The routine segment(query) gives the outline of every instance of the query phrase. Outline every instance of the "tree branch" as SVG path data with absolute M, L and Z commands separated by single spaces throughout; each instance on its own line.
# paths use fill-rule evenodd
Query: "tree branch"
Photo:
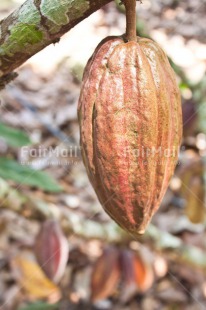
M 0 22 L 0 85 L 3 77 L 8 75 L 32 56 L 50 44 L 58 42 L 59 38 L 81 21 L 112 0 L 31 0 L 27 0 L 22 6 L 6 18 Z

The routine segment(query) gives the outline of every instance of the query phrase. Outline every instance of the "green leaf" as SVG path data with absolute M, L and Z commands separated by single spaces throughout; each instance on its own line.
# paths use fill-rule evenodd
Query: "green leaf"
M 37 187 L 50 192 L 60 192 L 62 189 L 58 183 L 48 174 L 46 172 L 35 170 L 27 166 L 22 165 L 15 161 L 7 158 L 0 158 L 0 175 L 2 178 L 12 180 L 18 183 Z
M 0 122 L 0 138 L 3 138 L 6 142 L 9 145 L 13 147 L 20 147 L 26 145 L 31 144 L 31 142 L 28 136 L 24 131 L 17 129 L 12 128 L 8 126 L 7 126 Z
M 180 90 L 184 90 L 189 88 L 187 84 L 186 83 L 181 81 L 179 84 L 179 86 Z
M 59 304 L 55 304 L 51 305 L 46 303 L 40 302 L 35 302 L 37 303 L 30 304 L 27 306 L 23 308 L 19 308 L 19 310 L 58 310 L 59 308 Z

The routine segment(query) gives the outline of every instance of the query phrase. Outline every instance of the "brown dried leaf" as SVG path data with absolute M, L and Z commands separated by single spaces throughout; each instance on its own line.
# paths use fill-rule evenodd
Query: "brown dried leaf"
M 187 216 L 192 223 L 203 223 L 205 219 L 205 204 L 204 199 L 205 201 L 205 196 L 204 183 L 202 178 L 197 176 L 195 176 L 191 178 L 191 179 L 188 186 L 190 190 L 188 190 L 187 195 L 187 200 L 186 209 L 185 211 Z
M 97 260 L 92 273 L 91 282 L 91 299 L 94 301 L 104 299 L 112 295 L 116 288 L 118 282 L 120 278 L 119 253 L 118 249 L 114 247 L 110 246 L 106 248 L 105 248 L 101 257 Z
M 204 173 L 204 163 L 202 159 L 195 151 L 191 150 L 186 150 L 184 153 L 184 161 L 183 161 L 178 169 L 177 174 L 181 180 L 182 184 L 180 191 L 181 195 L 186 199 L 187 199 L 189 183 L 192 177 L 197 176 L 201 177 Z
M 68 260 L 69 251 L 68 242 L 61 229 L 57 221 L 51 220 L 46 220 L 43 224 L 38 235 L 37 235 L 35 244 L 34 249 L 37 260 L 42 269 L 48 277 L 53 281 L 57 283 L 61 278 L 65 270 L 66 265 Z

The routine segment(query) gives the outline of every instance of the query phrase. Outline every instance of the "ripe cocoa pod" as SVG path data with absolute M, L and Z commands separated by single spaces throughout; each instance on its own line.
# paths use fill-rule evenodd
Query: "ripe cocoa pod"
M 176 82 L 175 75 L 164 52 L 156 43 L 149 39 L 137 37 L 137 41 L 124 42 L 124 37 L 108 37 L 100 43 L 86 66 L 83 78 L 83 83 L 78 106 L 78 113 L 83 160 L 90 180 L 104 209 L 121 227 L 132 233 L 142 234 L 154 213 L 158 208 L 167 188 L 170 179 L 173 174 L 177 160 L 179 147 L 182 135 L 182 121 L 180 93 Z

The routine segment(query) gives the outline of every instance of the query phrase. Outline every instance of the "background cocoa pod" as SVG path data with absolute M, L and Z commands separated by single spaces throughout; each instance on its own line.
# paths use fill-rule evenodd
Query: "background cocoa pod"
M 137 42 L 132 41 L 125 43 L 123 37 L 108 37 L 99 44 L 92 57 L 87 64 L 83 78 L 83 83 L 79 101 L 78 112 L 83 160 L 90 180 L 104 209 L 121 227 L 132 233 L 142 234 L 154 213 L 158 208 L 167 188 L 170 179 L 174 172 L 178 156 L 178 151 L 182 135 L 182 121 L 180 93 L 177 85 L 175 75 L 163 50 L 156 43 L 149 39 L 137 37 Z

